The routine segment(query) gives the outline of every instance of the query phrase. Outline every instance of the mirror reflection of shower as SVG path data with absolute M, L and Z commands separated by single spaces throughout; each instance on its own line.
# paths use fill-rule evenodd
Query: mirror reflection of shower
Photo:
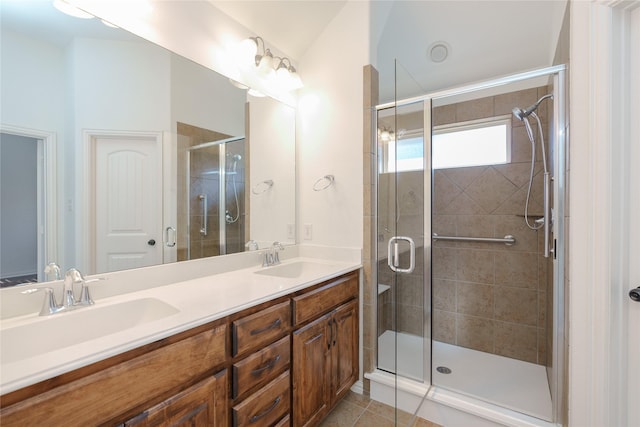
M 233 191 L 233 194 L 235 202 L 235 216 L 233 216 L 227 207 L 225 214 L 225 219 L 228 224 L 232 224 L 237 222 L 239 218 L 240 214 L 240 209 L 238 193 L 237 184 L 237 173 L 238 162 L 242 161 L 242 156 L 238 154 L 227 153 L 226 155 L 231 161 L 231 166 L 227 173 L 231 177 L 230 179 Z
M 229 254 L 243 251 L 245 238 L 245 194 L 245 165 L 243 161 L 245 156 L 245 137 L 234 137 L 195 145 L 187 148 L 186 165 L 186 184 L 187 238 L 185 259 L 194 259 L 217 255 Z
M 536 112 L 542 101 L 546 99 L 553 98 L 553 94 L 547 94 L 538 99 L 534 104 L 523 110 L 517 107 L 512 110 L 514 117 L 523 122 L 531 145 L 531 161 L 530 174 L 524 212 L 525 224 L 532 230 L 538 230 L 544 227 L 544 256 L 548 258 L 550 254 L 549 247 L 549 234 L 551 230 L 552 222 L 550 192 L 552 178 L 547 165 L 547 159 L 544 138 L 544 134 L 541 121 Z M 543 217 L 538 219 L 531 223 L 529 217 L 529 204 L 531 196 L 531 191 L 534 178 L 534 171 L 536 159 L 536 140 L 528 118 L 529 116 L 533 117 L 537 123 L 538 134 L 540 143 L 543 167 Z

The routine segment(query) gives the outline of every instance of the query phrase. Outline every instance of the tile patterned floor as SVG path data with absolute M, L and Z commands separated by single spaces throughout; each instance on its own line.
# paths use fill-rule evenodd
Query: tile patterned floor
M 393 427 L 397 424 L 394 423 L 395 412 L 393 407 L 371 400 L 367 397 L 350 391 L 345 397 L 332 411 L 320 425 L 320 427 Z M 412 423 L 412 414 L 400 411 L 398 411 L 398 421 L 397 426 L 408 426 L 411 421 L 410 427 L 442 427 L 438 425 L 420 418 L 416 418 Z

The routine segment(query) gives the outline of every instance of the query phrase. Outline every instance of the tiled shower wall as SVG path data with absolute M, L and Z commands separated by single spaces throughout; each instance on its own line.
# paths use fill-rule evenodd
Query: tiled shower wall
M 441 169 L 434 172 L 433 215 L 433 232 L 440 235 L 478 237 L 502 237 L 513 234 L 517 243 L 510 247 L 503 244 L 485 243 L 434 241 L 432 254 L 433 276 L 432 296 L 433 302 L 433 337 L 437 340 L 478 350 L 545 365 L 547 353 L 547 336 L 551 333 L 547 325 L 547 306 L 551 295 L 547 287 L 548 260 L 542 256 L 542 233 L 530 230 L 526 225 L 523 216 L 530 170 L 531 145 L 522 122 L 512 118 L 511 149 L 511 160 L 508 164 L 476 167 Z M 542 87 L 435 108 L 433 116 L 435 125 L 452 123 L 509 114 L 514 107 L 525 108 L 550 91 L 549 87 Z M 542 215 L 542 161 L 535 163 L 535 175 L 529 207 L 531 222 Z M 543 102 L 538 113 L 542 120 L 546 146 L 548 141 L 547 104 Z M 537 139 L 537 128 L 532 125 Z M 539 149 L 537 159 L 541 159 Z
M 205 143 L 229 138 L 229 135 L 177 122 L 177 178 L 178 198 L 177 257 L 178 261 L 219 255 L 220 238 L 219 233 L 219 174 L 206 173 L 213 169 L 219 166 L 218 147 L 213 147 L 195 150 L 191 160 L 190 185 L 187 187 L 187 164 L 188 148 Z M 238 162 L 236 187 L 239 193 L 240 217 L 236 223 L 227 224 L 227 253 L 244 251 L 244 178 L 245 174 L 243 162 Z M 197 198 L 197 194 L 206 194 L 208 201 L 207 219 L 209 233 L 205 236 L 200 235 L 200 229 L 203 223 L 202 202 Z M 232 215 L 236 217 L 233 188 L 230 183 L 227 187 L 227 207 L 233 210 Z M 241 154 L 244 160 L 244 147 L 229 147 L 228 154 Z M 187 247 L 189 241 L 190 258 L 187 257 Z M 187 206 L 191 217 L 187 219 Z M 190 186 L 192 195 L 186 192 Z

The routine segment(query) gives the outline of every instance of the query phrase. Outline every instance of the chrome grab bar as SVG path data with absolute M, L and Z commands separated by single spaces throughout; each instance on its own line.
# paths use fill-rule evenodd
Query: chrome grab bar
M 203 225 L 201 229 L 200 230 L 200 234 L 203 236 L 207 236 L 208 231 L 207 208 L 207 195 L 203 194 L 200 194 L 197 198 L 203 202 Z
M 389 239 L 388 246 L 388 254 L 387 259 L 388 265 L 392 271 L 400 273 L 413 273 L 415 266 L 415 244 L 414 240 L 410 237 L 406 236 L 395 236 Z M 398 241 L 402 240 L 408 242 L 410 247 L 410 263 L 409 267 L 404 269 L 399 267 L 399 246 Z
M 480 242 L 491 243 L 503 243 L 508 246 L 510 246 L 516 243 L 515 237 L 511 235 L 507 235 L 502 238 L 492 238 L 470 237 L 441 236 L 435 233 L 432 236 L 433 240 L 454 241 Z
M 176 238 L 177 232 L 175 228 L 171 226 L 170 226 L 165 229 L 165 243 L 167 247 L 174 247 L 176 244 Z M 169 240 L 169 233 L 171 231 L 172 238 L 173 239 Z

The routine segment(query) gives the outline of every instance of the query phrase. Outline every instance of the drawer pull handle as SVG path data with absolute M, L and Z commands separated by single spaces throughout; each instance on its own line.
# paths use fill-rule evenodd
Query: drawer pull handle
M 249 335 L 257 335 L 264 332 L 274 329 L 280 326 L 282 322 L 283 321 L 279 318 L 278 318 L 271 324 L 263 328 L 259 329 L 252 330 Z
M 259 376 L 263 371 L 272 369 L 278 362 L 282 356 L 278 355 L 268 361 L 265 365 L 259 368 L 254 369 L 251 373 L 254 376 Z
M 270 413 L 272 411 L 277 407 L 281 400 L 281 396 L 278 396 L 274 401 L 271 406 L 261 413 L 253 416 L 250 419 L 250 423 L 254 423 L 261 419 L 263 417 Z

